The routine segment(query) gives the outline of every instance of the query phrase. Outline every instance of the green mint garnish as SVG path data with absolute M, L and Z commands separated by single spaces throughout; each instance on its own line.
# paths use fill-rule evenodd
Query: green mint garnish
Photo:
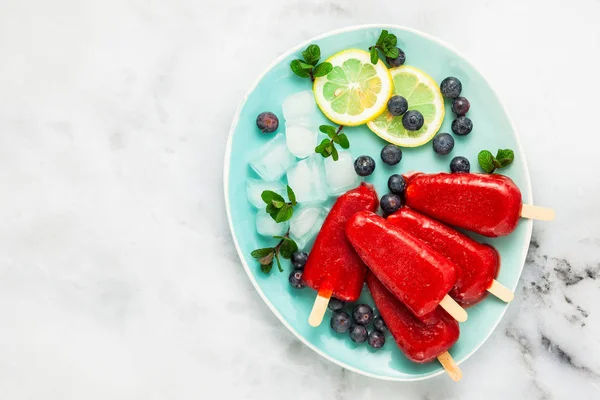
M 379 59 L 379 50 L 387 57 L 392 59 L 396 59 L 399 55 L 399 51 L 397 47 L 397 39 L 396 35 L 390 33 L 386 30 L 382 30 L 380 36 L 375 45 L 369 48 L 370 54 L 371 63 L 376 64 Z
M 278 223 L 280 223 L 289 220 L 293 215 L 293 207 L 297 205 L 296 197 L 291 187 L 287 185 L 287 194 L 290 202 L 286 202 L 284 198 L 276 192 L 268 190 L 263 191 L 261 195 L 262 200 L 266 203 L 266 207 L 265 211 Z
M 325 139 L 315 148 L 315 152 L 322 155 L 325 158 L 331 156 L 335 162 L 339 157 L 338 151 L 335 146 L 335 144 L 339 145 L 342 149 L 347 149 L 351 146 L 347 137 L 344 133 L 341 133 L 343 127 L 341 124 L 336 130 L 336 127 L 328 125 L 320 125 L 319 130 L 327 135 L 330 139 Z
M 310 77 L 312 82 L 317 77 L 326 76 L 333 68 L 330 62 L 325 62 L 318 65 L 321 55 L 319 46 L 311 44 L 302 52 L 303 59 L 298 59 L 294 60 L 290 63 L 290 67 L 294 74 L 304 78 Z
M 501 164 L 499 168 L 505 167 L 513 162 L 514 158 L 514 151 L 509 149 L 499 149 L 496 156 L 497 161 Z
M 503 168 L 507 166 L 513 162 L 514 158 L 514 151 L 509 149 L 499 149 L 495 158 L 490 151 L 486 150 L 482 150 L 478 155 L 478 161 L 481 167 L 485 172 L 489 173 L 493 173 L 496 169 Z
M 280 272 L 284 272 L 281 264 L 280 257 L 286 259 L 290 259 L 293 253 L 299 249 L 295 241 L 289 237 L 289 228 L 284 236 L 275 236 L 272 238 L 280 240 L 275 247 L 270 247 L 257 249 L 251 252 L 251 256 L 257 260 L 263 273 L 268 274 L 271 270 L 273 266 L 273 262 L 275 261 Z

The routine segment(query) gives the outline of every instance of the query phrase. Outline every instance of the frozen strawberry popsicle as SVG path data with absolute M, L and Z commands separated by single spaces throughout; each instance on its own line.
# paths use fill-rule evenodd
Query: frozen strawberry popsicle
M 364 284 L 365 266 L 346 238 L 345 233 L 345 227 L 348 220 L 356 213 L 363 210 L 375 211 L 378 206 L 378 197 L 373 187 L 364 183 L 358 187 L 347 192 L 338 198 L 325 220 L 308 258 L 303 275 L 303 279 L 308 286 L 318 291 L 331 291 L 334 297 L 346 301 L 356 301 L 359 297 Z
M 409 233 L 372 212 L 362 211 L 353 216 L 346 226 L 346 236 L 360 257 L 381 282 L 417 316 L 422 317 L 429 313 L 433 312 L 442 300 L 450 299 L 447 295 L 454 285 L 457 278 L 457 267 L 449 260 Z
M 377 308 L 400 349 L 406 356 L 410 360 L 417 363 L 425 363 L 433 360 L 447 351 L 459 339 L 459 325 L 453 318 L 442 309 L 438 307 L 423 321 L 416 317 L 396 298 L 386 288 L 371 272 L 367 272 L 366 282 Z
M 497 274 L 500 263 L 499 253 L 491 246 L 479 243 L 454 229 L 432 219 L 409 208 L 405 207 L 387 218 L 388 221 L 402 228 L 427 244 L 433 249 L 452 261 L 459 269 L 459 276 L 450 294 L 458 303 L 464 306 L 472 305 L 480 301 L 485 297 Z
M 491 237 L 506 236 L 515 230 L 521 214 L 522 199 L 520 190 L 511 179 L 506 176 L 495 174 L 455 173 L 439 173 L 435 174 L 414 174 L 408 178 L 405 194 L 406 204 L 410 207 L 420 212 L 445 223 L 467 229 L 485 236 Z

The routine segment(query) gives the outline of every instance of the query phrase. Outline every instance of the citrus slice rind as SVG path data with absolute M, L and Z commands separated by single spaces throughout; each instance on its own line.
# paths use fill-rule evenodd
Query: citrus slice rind
M 325 60 L 333 65 L 333 69 L 329 74 L 315 79 L 313 87 L 316 103 L 328 119 L 340 125 L 351 126 L 361 125 L 373 119 L 386 110 L 388 100 L 392 93 L 393 85 L 390 73 L 384 63 L 380 60 L 375 65 L 370 62 L 370 56 L 368 52 L 356 49 L 349 49 L 338 53 Z
M 394 83 L 394 95 L 402 95 L 408 102 L 408 110 L 418 110 L 423 114 L 425 122 L 421 129 L 414 131 L 406 130 L 402 124 L 402 116 L 393 116 L 387 110 L 368 123 L 368 127 L 376 134 L 388 142 L 404 147 L 416 147 L 425 144 L 431 140 L 441 127 L 445 114 L 444 101 L 438 85 L 428 74 L 412 66 L 401 66 L 389 70 Z

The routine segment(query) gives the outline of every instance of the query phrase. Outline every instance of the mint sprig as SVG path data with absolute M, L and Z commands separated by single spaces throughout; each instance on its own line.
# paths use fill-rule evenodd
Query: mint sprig
M 287 194 L 289 199 L 288 203 L 280 194 L 270 190 L 266 190 L 261 193 L 262 200 L 266 203 L 266 207 L 265 211 L 278 223 L 280 223 L 289 220 L 293 215 L 293 207 L 297 205 L 296 196 L 289 184 L 287 187 Z
M 494 157 L 491 152 L 487 150 L 483 150 L 479 152 L 478 157 L 478 161 L 481 167 L 485 172 L 489 173 L 493 173 L 496 169 L 503 168 L 511 164 L 514 160 L 514 151 L 510 149 L 499 149 L 495 157 Z
M 298 76 L 305 78 L 310 77 L 312 82 L 317 77 L 326 76 L 333 68 L 330 62 L 324 62 L 318 65 L 321 55 L 319 45 L 311 44 L 302 53 L 303 59 L 299 59 L 293 60 L 290 64 L 291 70 Z
M 399 55 L 399 49 L 396 47 L 397 43 L 397 39 L 396 35 L 390 33 L 386 30 L 382 30 L 379 38 L 374 46 L 369 47 L 371 63 L 376 65 L 380 57 L 378 52 L 380 51 L 387 57 L 392 59 L 396 59 Z
M 284 236 L 273 236 L 274 239 L 281 239 L 275 247 L 260 248 L 251 252 L 251 256 L 257 260 L 263 273 L 267 274 L 272 270 L 274 260 L 277 265 L 279 272 L 283 272 L 280 257 L 286 259 L 290 259 L 293 253 L 299 249 L 295 241 L 289 237 L 289 228 Z
M 325 158 L 331 156 L 335 162 L 339 157 L 338 151 L 335 146 L 337 143 L 341 148 L 346 149 L 350 148 L 350 144 L 346 134 L 342 133 L 343 125 L 340 125 L 336 130 L 336 126 L 325 125 L 321 125 L 319 128 L 320 131 L 326 134 L 329 138 L 323 139 L 321 143 L 315 148 L 315 152 L 322 155 Z

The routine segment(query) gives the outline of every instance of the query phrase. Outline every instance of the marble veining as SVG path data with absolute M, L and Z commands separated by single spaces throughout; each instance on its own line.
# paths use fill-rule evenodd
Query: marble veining
M 599 91 L 600 2 L 593 0 L 471 1 L 467 0 L 412 2 L 342 0 L 174 1 L 110 0 L 6 0 L 0 1 L 0 317 L 0 399 L 117 399 L 375 399 L 440 400 L 519 399 L 600 399 L 600 177 L 597 165 L 597 99 Z M 445 377 L 405 384 L 375 380 L 344 370 L 317 355 L 295 338 L 265 306 L 245 275 L 231 241 L 222 196 L 222 162 L 228 128 L 245 91 L 270 62 L 289 47 L 334 28 L 377 22 L 397 23 L 420 29 L 451 43 L 482 71 L 504 101 L 522 137 L 537 204 L 555 207 L 558 218 L 551 224 L 536 223 L 524 271 L 508 313 L 485 345 L 463 365 L 464 380 L 457 385 Z

